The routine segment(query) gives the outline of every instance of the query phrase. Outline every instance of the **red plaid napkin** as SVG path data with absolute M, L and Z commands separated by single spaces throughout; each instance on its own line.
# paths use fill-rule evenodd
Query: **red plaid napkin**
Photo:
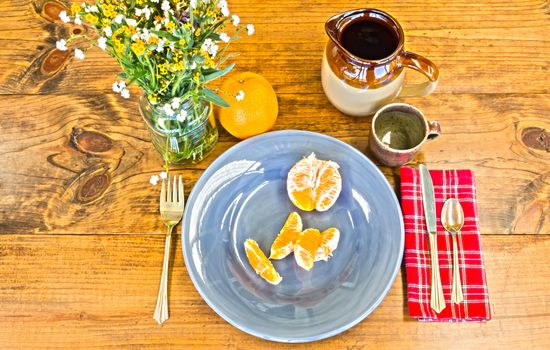
M 434 187 L 436 201 L 438 253 L 441 279 L 446 303 L 446 307 L 438 315 L 430 306 L 430 288 L 431 280 L 430 245 L 424 215 L 420 172 L 415 168 L 401 167 L 401 198 L 405 229 L 405 259 L 407 283 L 408 304 L 410 316 L 423 321 L 485 321 L 491 319 L 490 309 L 483 257 L 481 250 L 479 232 L 479 222 L 477 210 L 475 178 L 471 170 L 436 170 L 430 171 Z M 445 231 L 440 222 L 440 214 L 444 201 L 452 197 L 458 198 L 464 211 L 465 222 L 461 232 L 457 237 L 459 256 L 460 275 L 463 289 L 464 302 L 457 305 L 450 302 L 452 281 L 452 239 L 450 234 Z

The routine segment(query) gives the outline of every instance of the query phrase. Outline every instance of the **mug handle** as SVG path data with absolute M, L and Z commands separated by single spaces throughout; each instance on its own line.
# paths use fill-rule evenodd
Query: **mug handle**
M 429 141 L 434 139 L 441 135 L 441 127 L 439 122 L 435 121 L 428 121 L 428 133 L 427 140 Z
M 416 70 L 424 75 L 428 78 L 427 82 L 414 84 L 405 84 L 399 94 L 399 97 L 418 97 L 427 95 L 434 91 L 437 86 L 439 78 L 439 71 L 436 65 L 428 59 L 424 57 L 411 52 L 404 52 L 401 57 L 401 66 Z

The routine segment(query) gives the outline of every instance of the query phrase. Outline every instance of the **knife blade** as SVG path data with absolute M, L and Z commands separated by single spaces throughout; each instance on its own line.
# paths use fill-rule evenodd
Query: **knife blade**
M 439 270 L 438 256 L 437 239 L 436 213 L 435 208 L 435 195 L 433 185 L 430 174 L 426 166 L 420 164 L 419 168 L 421 176 L 421 182 L 423 202 L 425 218 L 430 244 L 431 266 L 431 286 L 430 307 L 438 313 L 442 311 L 446 306 L 442 288 Z
M 428 233 L 436 234 L 436 220 L 435 197 L 434 190 L 432 181 L 428 170 L 425 165 L 421 164 L 419 167 L 421 175 L 422 195 L 423 199 L 423 203 Z

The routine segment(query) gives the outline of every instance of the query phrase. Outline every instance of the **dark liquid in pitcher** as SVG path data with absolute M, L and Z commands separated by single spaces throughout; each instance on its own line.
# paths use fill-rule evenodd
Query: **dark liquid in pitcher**
M 364 20 L 353 23 L 344 29 L 340 39 L 342 46 L 354 55 L 367 60 L 377 60 L 385 58 L 391 55 L 397 47 L 398 43 L 397 39 L 392 31 L 383 24 L 373 21 L 366 21 Z

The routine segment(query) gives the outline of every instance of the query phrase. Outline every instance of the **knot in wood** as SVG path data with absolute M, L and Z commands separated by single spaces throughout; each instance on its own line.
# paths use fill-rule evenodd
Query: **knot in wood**
M 544 129 L 537 127 L 527 127 L 522 132 L 522 141 L 527 147 L 539 150 L 543 150 L 550 153 L 550 133 Z
M 110 182 L 110 176 L 106 173 L 101 174 L 97 174 L 86 180 L 80 188 L 77 194 L 77 199 L 82 203 L 88 203 L 95 200 L 101 196 L 106 190 Z
M 76 148 L 82 152 L 94 154 L 107 152 L 112 149 L 113 145 L 113 140 L 106 135 L 95 131 L 90 131 L 84 130 L 77 128 L 73 128 L 71 135 L 72 141 Z
M 59 50 L 55 48 L 48 52 L 44 58 L 42 62 L 41 67 L 42 72 L 47 73 L 45 74 L 51 75 L 58 71 L 62 67 L 64 63 L 70 55 L 69 50 L 63 51 Z
M 62 4 L 55 1 L 49 1 L 43 4 L 42 10 L 40 14 L 42 17 L 49 21 L 54 22 L 59 20 L 59 13 L 62 11 L 67 11 L 69 14 L 70 12 L 67 8 L 67 7 Z

